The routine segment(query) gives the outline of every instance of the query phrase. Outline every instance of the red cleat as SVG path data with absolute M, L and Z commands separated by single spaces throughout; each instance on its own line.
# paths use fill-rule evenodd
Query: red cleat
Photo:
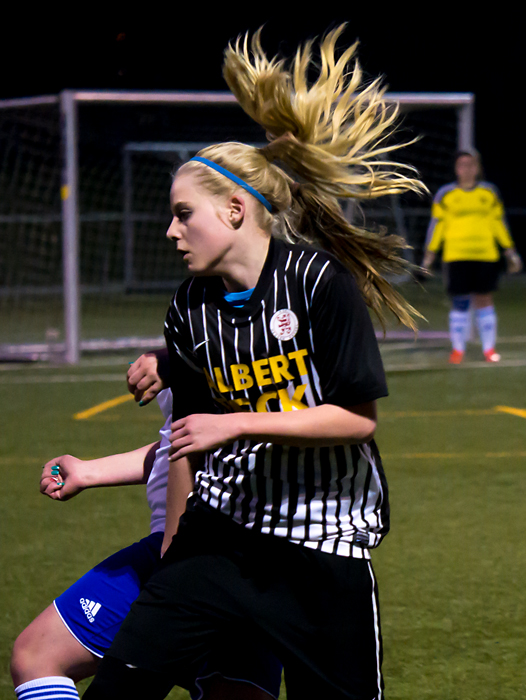
M 449 363 L 454 364 L 460 364 L 462 361 L 464 356 L 464 352 L 457 350 L 453 350 L 450 355 L 449 358 Z
M 484 352 L 485 361 L 493 363 L 500 362 L 501 358 L 500 354 L 496 353 L 494 349 L 490 349 L 490 350 Z

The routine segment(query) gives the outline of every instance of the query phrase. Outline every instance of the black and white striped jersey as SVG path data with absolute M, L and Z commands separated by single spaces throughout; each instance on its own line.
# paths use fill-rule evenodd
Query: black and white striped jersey
M 174 417 L 196 412 L 269 411 L 293 411 L 328 403 L 349 407 L 385 396 L 387 390 L 380 356 L 370 317 L 352 275 L 337 261 L 325 252 L 272 239 L 264 267 L 250 300 L 239 310 L 224 300 L 225 290 L 221 278 L 190 278 L 178 289 L 168 312 L 165 331 L 174 369 Z M 369 548 L 376 547 L 390 526 L 387 487 L 376 444 L 304 448 L 241 440 L 206 455 L 205 465 L 196 478 L 196 493 L 206 502 L 247 528 L 284 537 L 291 541 L 326 552 L 369 559 Z M 215 409 L 206 408 L 211 395 Z M 205 375 L 207 399 L 202 397 Z

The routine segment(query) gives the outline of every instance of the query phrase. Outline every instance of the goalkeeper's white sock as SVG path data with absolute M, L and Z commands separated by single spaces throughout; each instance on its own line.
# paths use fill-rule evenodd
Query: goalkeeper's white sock
M 52 676 L 36 679 L 20 685 L 14 690 L 18 700 L 79 700 L 79 696 L 74 682 L 69 678 L 62 676 Z
M 469 310 L 463 311 L 459 311 L 454 309 L 449 312 L 449 333 L 453 349 L 460 352 L 465 352 L 467 336 L 470 324 L 470 314 Z
M 476 322 L 484 353 L 495 349 L 497 332 L 497 318 L 494 306 L 491 305 L 486 307 L 476 309 L 475 316 Z

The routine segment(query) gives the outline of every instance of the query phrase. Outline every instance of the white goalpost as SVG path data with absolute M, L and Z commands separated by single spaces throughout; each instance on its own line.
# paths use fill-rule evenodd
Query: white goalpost
M 169 221 L 168 194 L 172 169 L 208 144 L 234 139 L 260 146 L 266 141 L 263 131 L 245 116 L 231 93 L 95 91 L 65 90 L 60 95 L 0 101 L 0 360 L 45 359 L 77 364 L 82 353 L 96 350 L 143 349 L 162 342 L 163 317 L 171 293 L 184 276 L 184 269 L 164 236 Z M 474 145 L 474 95 L 467 93 L 389 93 L 386 100 L 399 104 L 402 115 L 402 138 L 422 137 L 416 145 L 408 148 L 402 160 L 416 166 L 432 191 L 449 179 L 452 152 Z M 386 202 L 364 207 L 367 222 L 402 233 L 418 251 L 429 212 L 429 203 L 388 197 Z

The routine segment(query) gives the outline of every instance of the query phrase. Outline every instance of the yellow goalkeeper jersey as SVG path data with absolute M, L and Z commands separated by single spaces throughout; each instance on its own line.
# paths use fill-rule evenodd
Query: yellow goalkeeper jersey
M 479 182 L 473 189 L 467 190 L 463 189 L 456 183 L 443 186 L 436 194 L 432 207 L 432 217 L 428 230 L 426 241 L 426 249 L 435 253 L 442 248 L 443 262 L 464 261 L 462 260 L 494 262 L 500 258 L 499 246 L 505 248 L 513 248 L 513 242 L 504 220 L 504 208 L 496 189 L 491 183 Z

